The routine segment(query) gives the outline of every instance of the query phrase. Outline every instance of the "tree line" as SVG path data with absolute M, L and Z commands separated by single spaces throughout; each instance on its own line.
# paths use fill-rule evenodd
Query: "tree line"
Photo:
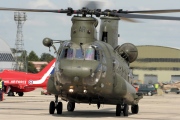
M 48 62 L 48 63 L 54 59 L 54 56 L 48 53 L 42 53 L 40 57 L 38 57 L 38 55 L 33 51 L 31 51 L 28 56 L 26 51 L 25 53 L 20 56 L 22 57 L 26 57 L 27 64 L 26 62 L 27 66 L 27 72 L 32 73 L 37 73 L 38 72 L 34 65 L 31 61 L 41 61 Z M 40 72 L 46 65 L 47 64 L 42 64 L 44 65 L 41 65 Z

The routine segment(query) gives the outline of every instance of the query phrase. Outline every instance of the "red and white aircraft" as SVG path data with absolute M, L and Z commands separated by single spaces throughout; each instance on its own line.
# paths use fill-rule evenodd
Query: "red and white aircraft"
M 14 92 L 16 92 L 19 96 L 23 96 L 24 94 L 24 92 L 29 92 L 35 90 L 37 88 L 41 88 L 46 89 L 46 86 L 49 78 L 52 73 L 53 75 L 54 70 L 55 62 L 56 59 L 53 59 L 43 70 L 36 74 L 23 72 L 11 70 L 5 70 L 1 72 L 0 73 L 0 77 L 4 82 L 5 90 L 4 90 L 7 95 L 8 93 L 8 96 L 14 96 Z

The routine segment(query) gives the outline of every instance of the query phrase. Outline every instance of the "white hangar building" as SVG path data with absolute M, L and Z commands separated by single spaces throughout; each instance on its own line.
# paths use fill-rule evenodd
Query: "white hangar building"
M 4 70 L 5 69 L 12 69 L 13 64 L 14 60 L 14 58 L 11 50 L 9 46 L 5 41 L 0 38 L 0 71 Z

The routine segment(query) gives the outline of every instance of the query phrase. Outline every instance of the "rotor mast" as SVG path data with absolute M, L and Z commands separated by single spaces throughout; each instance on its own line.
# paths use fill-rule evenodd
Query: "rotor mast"
M 96 19 L 92 17 L 85 17 L 81 16 L 83 17 L 74 16 L 72 19 L 72 22 L 73 24 L 71 28 L 71 38 L 72 42 L 75 42 L 77 44 L 84 43 L 95 42 L 93 41 L 97 40 L 97 32 L 95 27 L 96 27 L 98 23 L 97 19 Z

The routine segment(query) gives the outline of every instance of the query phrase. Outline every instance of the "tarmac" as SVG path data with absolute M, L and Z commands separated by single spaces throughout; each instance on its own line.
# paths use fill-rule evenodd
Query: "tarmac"
M 67 102 L 63 102 L 63 111 L 62 115 L 56 115 L 58 114 L 50 115 L 49 112 L 49 105 L 50 101 L 54 100 L 54 96 L 52 95 L 41 95 L 41 90 L 43 89 L 38 89 L 32 92 L 25 93 L 23 97 L 20 97 L 17 95 L 13 97 L 8 97 L 7 95 L 3 95 L 5 100 L 0 102 L 0 120 L 20 120 L 18 119 L 25 120 L 62 120 L 60 119 L 67 120 L 75 119 L 79 120 L 90 119 L 96 120 L 105 119 L 136 120 L 136 119 L 141 120 L 180 120 L 180 94 L 171 93 L 157 96 L 144 96 L 144 98 L 140 100 L 139 105 L 139 109 L 140 109 L 138 114 L 131 114 L 130 106 L 129 109 L 129 116 L 127 117 L 122 116 L 124 115 L 119 116 L 115 116 L 115 110 L 116 106 L 114 105 L 102 105 L 98 110 L 96 105 L 82 104 L 76 104 L 76 107 L 74 112 L 68 112 L 66 106 L 67 108 Z

